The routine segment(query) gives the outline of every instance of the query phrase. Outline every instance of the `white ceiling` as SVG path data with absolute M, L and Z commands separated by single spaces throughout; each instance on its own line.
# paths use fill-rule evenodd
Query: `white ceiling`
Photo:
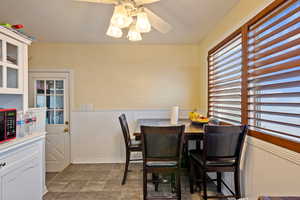
M 105 35 L 113 9 L 112 5 L 89 3 L 75 2 L 71 0 L 1 0 L 0 13 L 0 23 L 3 22 L 14 24 L 20 23 L 25 25 L 25 31 L 35 37 L 38 41 L 49 42 L 79 42 L 102 43 L 116 43 L 129 42 L 124 39 L 114 39 Z M 155 44 L 162 43 L 169 43 L 173 44 L 184 43 L 198 43 L 203 37 L 239 0 L 162 0 L 146 7 L 151 8 L 157 14 L 172 25 L 172 31 L 166 34 L 162 34 L 154 30 L 149 33 L 143 35 L 143 43 L 151 43 Z

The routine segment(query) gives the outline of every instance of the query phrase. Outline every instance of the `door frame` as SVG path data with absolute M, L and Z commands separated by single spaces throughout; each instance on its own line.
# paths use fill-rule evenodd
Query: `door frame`
M 68 74 L 69 81 L 68 86 L 69 84 L 69 102 L 68 106 L 69 124 L 69 134 L 68 141 L 69 139 L 68 159 L 71 164 L 72 162 L 72 142 L 71 144 L 72 138 L 71 140 L 72 134 L 72 118 L 71 113 L 74 107 L 74 71 L 71 69 L 51 69 L 42 67 L 40 68 L 34 69 L 30 69 L 28 70 L 28 74 L 37 73 L 47 73 L 60 74 L 58 73 Z M 30 79 L 27 80 L 30 81 Z

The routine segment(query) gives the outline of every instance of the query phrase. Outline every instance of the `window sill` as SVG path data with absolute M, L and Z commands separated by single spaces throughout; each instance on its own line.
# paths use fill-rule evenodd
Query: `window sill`
M 295 152 L 300 153 L 300 143 L 293 141 L 288 140 L 283 138 L 280 138 L 275 136 L 262 133 L 257 131 L 251 130 L 249 130 L 248 135 L 259 139 L 272 144 L 282 147 Z M 300 164 L 300 161 L 299 162 Z

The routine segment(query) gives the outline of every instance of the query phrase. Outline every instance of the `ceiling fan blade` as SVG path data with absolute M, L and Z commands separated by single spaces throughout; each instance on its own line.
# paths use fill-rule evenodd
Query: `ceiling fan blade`
M 159 1 L 161 0 L 134 0 L 137 5 L 141 5 L 154 3 Z
M 144 8 L 144 10 L 147 14 L 151 24 L 155 29 L 162 33 L 169 33 L 167 32 L 171 31 L 172 27 L 170 24 L 165 21 L 160 17 L 153 12 L 149 9 L 148 8 Z
M 118 2 L 118 0 L 76 0 L 74 1 L 82 2 L 95 3 L 110 4 L 117 4 Z

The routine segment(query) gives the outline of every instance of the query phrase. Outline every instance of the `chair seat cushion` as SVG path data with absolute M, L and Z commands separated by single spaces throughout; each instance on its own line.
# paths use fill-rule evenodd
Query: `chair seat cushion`
M 207 160 L 206 162 L 206 166 L 233 166 L 235 164 L 235 160 L 233 159 L 228 159 L 224 160 L 216 161 L 211 161 Z M 192 159 L 199 163 L 199 164 L 204 165 L 203 159 L 201 154 L 197 153 L 191 153 L 191 155 L 190 155 Z
M 178 163 L 177 161 L 148 161 L 147 163 L 146 161 L 146 166 L 151 167 L 175 167 L 179 164 Z

